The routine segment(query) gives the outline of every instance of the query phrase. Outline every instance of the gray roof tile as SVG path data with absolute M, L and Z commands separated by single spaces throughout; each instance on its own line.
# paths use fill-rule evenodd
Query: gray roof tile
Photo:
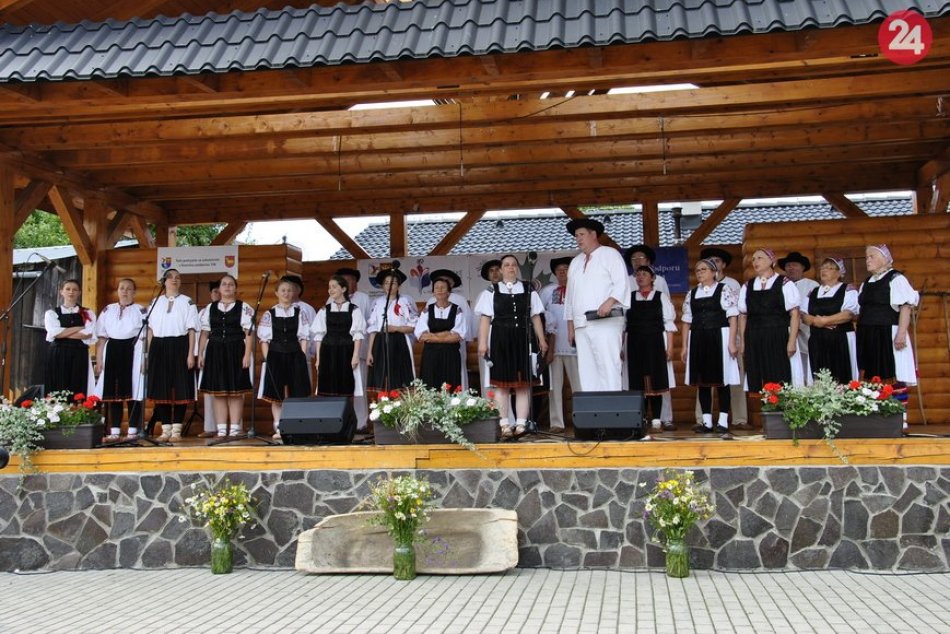
M 576 248 L 574 240 L 566 231 L 567 217 L 558 212 L 544 216 L 481 219 L 455 246 L 449 254 L 502 254 L 507 252 L 572 250 Z M 705 240 L 703 244 L 738 244 L 742 242 L 745 226 L 750 223 L 757 223 L 841 219 L 845 217 L 825 202 L 811 203 L 786 203 L 737 207 Z M 608 216 L 607 231 L 617 244 L 624 246 L 642 242 L 640 211 L 604 208 L 587 213 L 601 220 Z M 409 256 L 422 256 L 428 254 L 457 222 L 453 221 L 425 221 L 407 223 Z M 385 222 L 368 226 L 355 239 L 373 259 L 389 256 L 389 226 Z M 912 214 L 912 200 L 908 197 L 862 200 L 857 204 L 870 216 L 894 216 Z M 672 246 L 674 222 L 669 210 L 661 210 L 659 215 L 660 225 L 660 246 Z M 344 248 L 333 254 L 332 260 L 353 258 Z M 709 217 L 713 209 L 703 209 L 703 219 Z M 687 240 L 692 230 L 684 230 L 682 238 Z
M 662 0 L 635 2 L 626 0 L 417 0 L 407 3 L 345 5 L 217 14 L 92 23 L 16 26 L 0 25 L 0 82 L 102 78 L 314 66 L 414 58 L 445 57 L 636 42 L 775 31 L 795 31 L 810 27 L 830 28 L 844 24 L 863 24 L 882 19 L 895 8 L 917 7 L 927 18 L 950 13 L 949 0 L 911 0 L 900 3 L 884 0 Z

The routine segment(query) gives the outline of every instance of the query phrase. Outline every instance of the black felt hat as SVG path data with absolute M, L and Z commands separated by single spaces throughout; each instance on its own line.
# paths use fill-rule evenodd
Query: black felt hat
M 723 249 L 715 247 L 706 247 L 700 251 L 700 259 L 707 259 L 717 257 L 721 259 L 726 267 L 730 264 L 733 258 L 729 252 Z
M 601 222 L 589 217 L 573 219 L 567 223 L 566 228 L 568 233 L 573 236 L 579 228 L 583 228 L 597 232 L 598 237 L 604 233 L 604 226 Z
M 387 277 L 396 277 L 397 280 L 400 286 L 406 281 L 407 277 L 398 267 L 393 266 L 393 267 L 383 269 L 378 272 L 375 278 L 378 283 L 381 287 Z
M 788 262 L 795 262 L 799 263 L 804 267 L 804 271 L 807 271 L 812 267 L 809 259 L 798 251 L 791 251 L 786 257 L 778 259 L 778 264 L 783 270 Z
M 500 267 L 502 262 L 498 259 L 492 259 L 483 263 L 481 270 L 481 277 L 487 281 L 491 281 L 488 275 L 489 269 L 496 266 Z
M 629 262 L 632 255 L 637 251 L 644 253 L 651 264 L 655 262 L 656 256 L 654 249 L 644 244 L 634 244 L 624 251 L 624 256 L 626 261 Z
M 342 267 L 337 269 L 335 273 L 336 275 L 347 276 L 351 276 L 355 278 L 358 283 L 361 278 L 361 273 L 358 269 L 349 267 Z
M 552 258 L 550 262 L 550 269 L 553 274 L 556 268 L 561 265 L 567 265 L 569 266 L 572 260 L 572 257 L 568 256 L 566 257 Z
M 441 279 L 448 281 L 452 289 L 460 287 L 462 283 L 461 277 L 454 272 L 448 269 L 439 269 L 430 273 L 430 279 L 432 280 L 432 284 Z
M 279 282 L 288 282 L 293 284 L 297 286 L 301 294 L 303 293 L 304 289 L 302 278 L 300 276 L 293 274 L 286 274 L 280 278 Z

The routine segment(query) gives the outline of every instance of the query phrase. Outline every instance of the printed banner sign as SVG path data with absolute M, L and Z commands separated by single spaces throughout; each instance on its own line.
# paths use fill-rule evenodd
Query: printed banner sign
M 237 279 L 239 263 L 238 253 L 239 247 L 234 245 L 228 246 L 180 247 L 161 247 L 157 249 L 157 279 L 161 279 L 167 270 L 176 269 L 182 274 L 228 273 Z

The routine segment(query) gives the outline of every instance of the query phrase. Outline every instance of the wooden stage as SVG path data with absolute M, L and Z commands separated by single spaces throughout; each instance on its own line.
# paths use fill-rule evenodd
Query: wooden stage
M 374 446 L 371 441 L 347 446 L 268 446 L 250 439 L 211 447 L 195 437 L 173 447 L 120 447 L 85 450 L 55 450 L 38 452 L 33 461 L 40 472 L 68 472 L 81 473 L 239 471 L 419 469 L 561 469 L 770 466 L 833 466 L 846 464 L 824 440 L 801 440 L 797 446 L 787 440 L 766 440 L 754 434 L 738 435 L 732 440 L 675 435 L 652 441 L 597 442 L 533 438 L 516 442 L 480 445 L 477 453 L 452 445 Z M 850 465 L 950 465 L 950 438 L 946 438 L 947 425 L 927 427 L 928 437 L 838 440 L 835 447 Z M 18 460 L 13 457 L 9 466 L 0 473 L 7 475 L 18 472 Z

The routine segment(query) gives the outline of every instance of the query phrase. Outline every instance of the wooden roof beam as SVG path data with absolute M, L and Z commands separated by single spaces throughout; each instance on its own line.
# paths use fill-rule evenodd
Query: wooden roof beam
M 56 212 L 62 221 L 64 229 L 69 237 L 79 259 L 83 266 L 91 266 L 96 256 L 96 249 L 92 240 L 84 228 L 83 219 L 68 193 L 64 195 L 63 191 L 57 186 L 52 186 L 49 192 L 49 197 Z
M 864 218 L 868 217 L 866 212 L 840 192 L 826 192 L 822 194 L 823 198 L 832 205 L 832 207 L 841 213 L 847 218 Z
M 390 256 L 395 258 L 400 257 L 406 257 L 408 254 L 408 235 L 406 219 L 406 213 L 403 211 L 395 211 L 390 214 L 389 231 L 390 229 Z
M 641 218 L 643 243 L 647 245 L 658 246 L 660 242 L 660 232 L 658 205 L 658 201 L 654 199 L 642 200 L 642 211 Z
M 210 73 L 206 73 L 199 75 L 185 75 L 177 76 L 178 82 L 185 87 L 196 90 L 201 93 L 210 94 L 218 94 L 220 81 L 218 76 Z
M 314 219 L 345 249 L 356 259 L 370 259 L 371 257 L 358 243 L 337 224 L 333 218 L 321 216 L 316 216 Z
M 16 198 L 14 216 L 14 226 L 11 228 L 14 233 L 20 228 L 30 215 L 47 196 L 53 184 L 45 181 L 34 180 L 24 189 L 20 193 Z
M 485 208 L 477 210 L 470 210 L 459 220 L 430 252 L 429 256 L 442 255 L 448 255 L 451 250 L 484 215 L 486 212 Z
M 10 98 L 17 102 L 34 105 L 42 98 L 42 90 L 40 84 L 5 84 L 0 86 L 0 96 Z
M 710 216 L 697 227 L 685 242 L 686 248 L 695 248 L 702 244 L 703 242 L 740 203 L 742 199 L 737 197 L 725 199 L 713 212 Z
M 130 223 L 132 214 L 123 210 L 118 210 L 113 218 L 110 220 L 106 230 L 107 234 L 106 240 L 107 248 L 113 248 L 117 243 L 130 228 Z
M 129 225 L 138 243 L 139 247 L 144 248 L 156 248 L 156 242 L 149 231 L 143 218 L 134 214 L 129 216 Z
M 234 221 L 229 223 L 215 236 L 211 242 L 211 246 L 223 246 L 231 244 L 238 235 L 246 228 L 248 223 L 243 221 Z

